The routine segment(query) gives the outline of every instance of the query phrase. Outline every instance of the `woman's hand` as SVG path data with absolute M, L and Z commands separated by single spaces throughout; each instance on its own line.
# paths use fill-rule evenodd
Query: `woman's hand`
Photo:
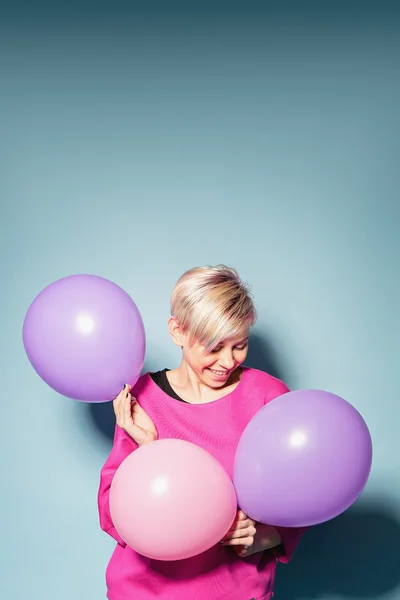
M 225 546 L 232 546 L 238 555 L 244 555 L 248 548 L 252 547 L 256 533 L 255 521 L 247 517 L 247 515 L 240 510 L 237 513 L 236 518 L 230 530 L 221 542 Z
M 126 384 L 117 397 L 113 402 L 114 411 L 117 424 L 140 446 L 141 446 L 156 440 L 158 436 L 156 428 L 152 420 L 147 414 L 139 405 L 134 397 L 130 395 L 131 386 Z
M 279 532 L 272 526 L 262 524 L 258 524 L 253 520 L 247 517 L 240 509 L 237 514 L 236 519 L 230 530 L 221 543 L 225 546 L 232 546 L 235 552 L 241 557 L 247 557 L 253 554 L 264 551 L 277 546 L 281 543 L 281 538 Z

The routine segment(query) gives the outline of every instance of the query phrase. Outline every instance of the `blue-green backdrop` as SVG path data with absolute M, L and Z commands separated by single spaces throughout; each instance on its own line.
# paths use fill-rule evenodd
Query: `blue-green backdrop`
M 148 348 L 145 368 L 173 366 L 179 358 L 167 333 L 169 292 L 178 276 L 191 265 L 230 263 L 251 283 L 260 315 L 248 363 L 274 372 L 292 387 L 318 387 L 343 395 L 359 409 L 370 426 L 375 448 L 374 465 L 366 493 L 347 514 L 307 534 L 291 565 L 279 568 L 276 600 L 400 599 L 400 455 L 398 448 L 400 413 L 397 389 L 399 366 L 399 104 L 400 13 L 396 3 L 382 2 L 161 2 L 79 2 L 2 3 L 0 23 L 0 271 L 1 478 L 0 597 L 5 600 L 97 600 L 105 597 L 104 571 L 114 543 L 99 529 L 96 502 L 99 471 L 110 449 L 113 423 L 110 405 L 90 406 L 60 397 L 41 381 L 26 359 L 21 342 L 21 326 L 29 303 L 48 283 L 77 271 L 98 274 L 118 282 L 136 300 L 146 324 Z

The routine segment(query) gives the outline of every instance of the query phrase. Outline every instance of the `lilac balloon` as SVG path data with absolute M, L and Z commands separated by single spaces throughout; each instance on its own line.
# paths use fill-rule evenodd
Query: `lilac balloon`
M 331 393 L 317 390 L 297 390 L 280 396 L 266 405 L 256 414 L 243 432 L 236 451 L 233 479 L 238 498 L 239 507 L 254 520 L 271 525 L 291 527 L 309 526 L 325 522 L 339 515 L 352 505 L 362 492 L 368 480 L 372 462 L 372 441 L 367 425 L 354 407 L 342 398 Z
M 145 347 L 145 334 L 143 322 L 137 306 L 126 292 L 116 284 L 104 278 L 92 275 L 73 275 L 61 279 L 48 286 L 34 299 L 27 312 L 23 326 L 23 341 L 26 353 L 35 370 L 48 385 L 61 394 L 72 399 L 88 402 L 104 402 L 114 399 L 125 383 L 134 385 L 139 377 L 144 363 Z

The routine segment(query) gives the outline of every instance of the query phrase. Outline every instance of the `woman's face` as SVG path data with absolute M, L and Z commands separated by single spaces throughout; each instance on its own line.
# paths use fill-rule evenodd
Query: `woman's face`
M 228 383 L 231 375 L 246 359 L 248 350 L 248 332 L 238 337 L 225 340 L 214 350 L 210 352 L 203 346 L 197 343 L 190 344 L 188 340 L 183 344 L 183 358 L 188 365 L 196 375 L 199 381 L 210 387 L 217 389 L 222 387 Z

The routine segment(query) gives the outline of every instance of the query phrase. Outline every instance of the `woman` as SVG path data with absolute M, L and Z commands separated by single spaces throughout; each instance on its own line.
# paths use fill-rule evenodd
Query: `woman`
M 114 474 L 124 459 L 138 447 L 160 438 L 178 438 L 197 444 L 212 454 L 232 477 L 234 455 L 240 437 L 247 424 L 263 405 L 289 390 L 283 382 L 264 372 L 241 366 L 247 355 L 249 333 L 256 320 L 256 313 L 250 293 L 234 269 L 219 264 L 215 267 L 196 267 L 183 274 L 172 291 L 169 329 L 173 342 L 182 349 L 182 361 L 178 368 L 144 374 L 133 388 L 126 384 L 114 403 L 116 426 L 113 448 L 102 470 L 98 499 L 101 528 L 116 540 L 117 544 L 107 569 L 106 578 L 109 600 L 262 600 L 272 599 L 277 560 L 288 561 L 304 529 L 284 529 L 256 523 L 239 510 L 234 524 L 221 543 L 201 555 L 181 561 L 158 561 L 143 557 L 127 546 L 115 530 L 109 510 L 109 492 Z

